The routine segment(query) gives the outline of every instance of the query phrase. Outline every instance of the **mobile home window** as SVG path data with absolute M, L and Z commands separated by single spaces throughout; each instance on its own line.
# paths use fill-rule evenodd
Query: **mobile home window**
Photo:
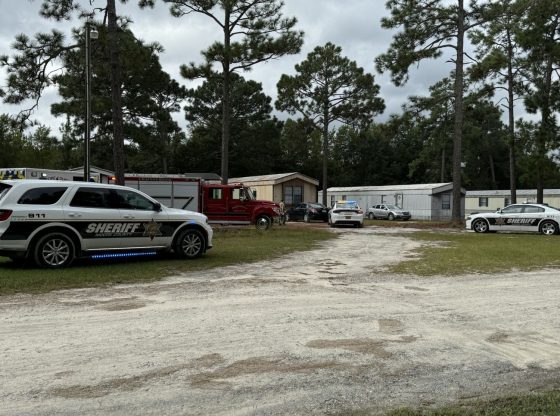
M 286 205 L 295 205 L 303 202 L 303 186 L 284 186 L 284 200 Z
M 479 197 L 479 207 L 488 207 L 488 197 Z
M 443 210 L 447 210 L 451 209 L 451 195 L 449 194 L 443 194 L 442 197 L 442 208 Z

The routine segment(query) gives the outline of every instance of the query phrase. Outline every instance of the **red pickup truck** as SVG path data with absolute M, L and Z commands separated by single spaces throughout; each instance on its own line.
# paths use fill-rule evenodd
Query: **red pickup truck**
M 280 210 L 279 205 L 271 201 L 255 200 L 251 189 L 240 183 L 233 183 L 225 185 L 204 180 L 200 178 L 192 178 L 181 175 L 157 174 L 125 174 L 125 185 L 140 190 L 156 199 L 166 206 L 200 212 L 208 217 L 209 223 L 222 224 L 237 224 L 242 225 L 253 224 L 259 229 L 268 229 L 280 217 Z

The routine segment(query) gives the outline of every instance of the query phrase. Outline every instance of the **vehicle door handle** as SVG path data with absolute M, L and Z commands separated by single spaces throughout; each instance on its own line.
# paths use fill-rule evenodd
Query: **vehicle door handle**
M 122 216 L 124 217 L 122 218 L 128 219 L 132 219 L 136 218 L 132 215 L 126 214 Z
M 82 217 L 82 214 L 76 213 L 69 213 L 68 216 L 72 218 L 78 218 Z

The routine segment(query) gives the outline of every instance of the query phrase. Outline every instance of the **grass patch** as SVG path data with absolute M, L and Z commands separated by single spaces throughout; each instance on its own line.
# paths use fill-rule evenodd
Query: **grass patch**
M 389 270 L 396 273 L 413 274 L 422 276 L 441 275 L 457 275 L 467 273 L 491 273 L 508 271 L 516 269 L 524 271 L 538 269 L 545 267 L 556 267 L 560 265 L 560 239 L 556 236 L 547 236 L 527 234 L 480 234 L 461 232 L 427 232 L 423 231 L 406 236 L 433 244 L 429 244 L 416 250 L 417 258 L 405 261 L 393 266 Z
M 387 416 L 531 416 L 560 415 L 560 391 L 555 390 L 549 392 L 507 397 L 493 400 L 483 401 L 479 401 L 459 406 L 450 406 L 435 410 L 420 410 L 404 409 L 391 412 Z
M 403 408 L 386 413 L 387 416 L 547 416 L 560 415 L 560 391 L 556 390 L 552 391 L 511 396 L 490 400 L 483 400 L 469 401 L 461 404 L 442 407 L 438 409 L 417 409 Z M 345 411 L 335 414 L 338 416 L 371 416 L 379 414 L 379 410 L 367 410 Z
M 392 221 L 375 219 L 376 220 L 370 220 L 366 218 L 364 221 L 364 225 L 369 226 L 374 226 L 386 228 L 405 228 L 428 229 L 457 228 L 449 221 L 439 221 L 417 220 L 407 220 L 409 221 L 396 220 Z M 465 227 L 462 223 L 460 227 Z
M 248 263 L 275 258 L 296 251 L 302 251 L 314 248 L 319 242 L 336 237 L 336 234 L 323 230 L 285 226 L 286 227 L 276 227 L 264 232 L 251 228 L 215 228 L 213 248 L 200 258 L 195 260 L 178 260 L 168 256 L 145 259 L 100 262 L 88 261 L 79 261 L 71 268 L 59 270 L 49 270 L 18 266 L 6 258 L 0 257 L 0 295 L 19 293 L 36 293 L 62 289 L 105 286 L 115 284 L 153 281 L 178 273 L 208 269 L 240 263 Z

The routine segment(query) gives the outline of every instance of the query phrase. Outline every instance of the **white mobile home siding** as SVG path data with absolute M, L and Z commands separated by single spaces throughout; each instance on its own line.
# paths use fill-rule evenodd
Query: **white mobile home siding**
M 499 208 L 503 208 L 511 203 L 510 194 L 510 190 L 482 190 L 478 191 L 467 191 L 465 199 L 465 215 L 480 212 L 494 212 Z M 560 189 L 545 189 L 543 192 L 543 202 L 553 207 L 560 208 Z M 517 190 L 517 203 L 528 203 L 537 201 L 536 195 L 538 191 L 534 190 Z
M 352 187 L 330 188 L 327 191 L 327 202 L 331 205 L 337 200 L 343 199 L 350 200 L 356 200 L 360 206 L 365 210 L 374 205 L 384 203 L 395 204 L 406 210 L 411 212 L 412 219 L 431 220 L 447 220 L 451 219 L 452 196 L 452 183 L 437 183 L 435 184 L 401 185 L 389 186 L 374 186 Z M 319 201 L 322 197 L 321 190 L 319 193 Z M 461 205 L 464 212 L 464 199 Z

